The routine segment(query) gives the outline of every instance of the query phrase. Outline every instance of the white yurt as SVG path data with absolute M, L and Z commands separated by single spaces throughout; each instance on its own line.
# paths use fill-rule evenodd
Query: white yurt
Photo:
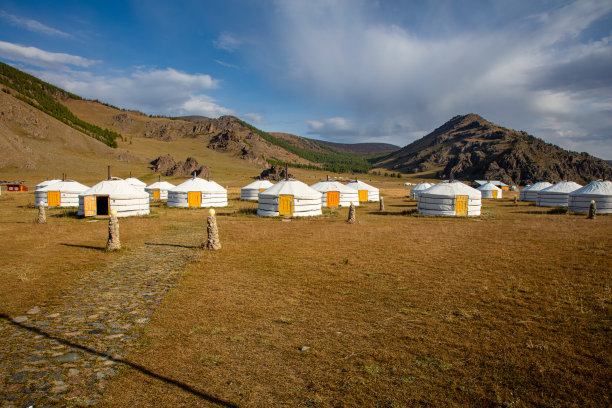
M 311 188 L 304 183 L 293 179 L 287 179 L 280 181 L 263 192 L 259 193 L 257 214 L 261 216 L 316 216 L 322 214 L 321 203 L 322 196 L 320 192 Z
M 491 183 L 487 183 L 482 185 L 477 188 L 481 193 L 482 198 L 502 199 L 502 189 Z
M 125 180 L 114 177 L 110 179 L 104 180 L 78 195 L 79 203 L 78 215 L 87 217 L 90 216 L 104 216 L 109 215 L 111 210 L 116 210 L 118 217 L 138 216 L 149 214 L 149 194 L 132 186 Z
M 321 201 L 323 207 L 346 207 L 350 206 L 351 202 L 356 206 L 359 205 L 359 195 L 358 191 L 336 181 L 330 180 L 322 180 L 310 186 L 313 189 L 321 193 Z
M 50 184 L 35 191 L 35 202 L 37 206 L 42 202 L 44 206 L 53 207 L 78 207 L 79 203 L 79 195 L 91 188 L 82 184 L 72 180 L 64 180 Z
M 256 180 L 241 189 L 241 200 L 248 200 L 257 201 L 259 193 L 274 185 L 274 184 L 267 180 Z
M 537 197 L 536 206 L 563 207 L 567 207 L 570 193 L 579 189 L 583 186 L 572 181 L 563 181 L 537 192 Z
M 423 191 L 433 186 L 434 184 L 429 183 L 425 182 L 422 182 L 413 187 L 410 192 L 410 198 L 417 199 L 418 199 L 418 194 Z
M 553 185 L 547 182 L 537 182 L 521 190 L 519 194 L 519 201 L 537 201 L 537 192 Z
M 151 200 L 167 200 L 168 196 L 168 191 L 176 186 L 166 181 L 161 181 L 161 180 L 154 183 L 146 187 L 145 187 L 144 191 L 148 193 Z
M 227 190 L 215 182 L 196 177 L 194 177 L 169 190 L 168 189 L 167 205 L 175 207 L 224 207 L 228 205 L 227 196 Z
M 612 182 L 597 180 L 579 189 L 574 191 L 569 194 L 568 209 L 569 211 L 578 212 L 588 212 L 592 200 L 595 201 L 597 213 L 600 214 L 612 214 Z
M 481 209 L 481 192 L 458 181 L 444 182 L 435 185 L 419 194 L 419 199 L 417 207 L 420 213 L 428 215 L 457 216 L 476 216 L 480 215 Z
M 50 180 L 46 180 L 40 183 L 35 186 L 35 190 L 38 190 L 45 187 L 49 185 L 63 180 L 57 179 L 52 179 Z
M 130 177 L 124 180 L 129 183 L 131 185 L 136 188 L 144 191 L 144 190 L 146 187 L 146 183 L 143 182 L 136 178 Z
M 357 180 L 353 180 L 345 184 L 349 187 L 354 189 L 358 191 L 359 202 L 368 202 L 366 201 L 379 202 L 379 189 L 369 185 L 361 181 Z

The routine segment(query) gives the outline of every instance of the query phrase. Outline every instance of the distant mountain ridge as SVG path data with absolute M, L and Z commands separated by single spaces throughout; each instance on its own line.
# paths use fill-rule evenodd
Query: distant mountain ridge
M 374 166 L 409 173 L 432 171 L 440 178 L 485 179 L 495 179 L 510 184 L 525 184 L 541 181 L 556 182 L 567 179 L 583 183 L 602 178 L 612 179 L 612 167 L 603 160 L 584 153 L 571 152 L 536 138 L 524 132 L 507 129 L 489 122 L 475 114 L 456 116 L 429 134 L 397 151 L 378 160 Z

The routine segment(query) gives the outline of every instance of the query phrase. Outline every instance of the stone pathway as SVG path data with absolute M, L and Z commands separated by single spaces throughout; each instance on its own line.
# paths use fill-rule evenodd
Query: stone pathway
M 7 408 L 88 405 L 95 404 L 106 388 L 108 379 L 116 374 L 122 359 L 139 337 L 152 312 L 175 282 L 186 263 L 197 254 L 195 248 L 203 237 L 191 232 L 177 240 L 176 235 L 155 239 L 155 243 L 127 252 L 107 265 L 89 273 L 55 299 L 54 306 L 37 306 L 12 321 L 0 320 L 0 407 Z

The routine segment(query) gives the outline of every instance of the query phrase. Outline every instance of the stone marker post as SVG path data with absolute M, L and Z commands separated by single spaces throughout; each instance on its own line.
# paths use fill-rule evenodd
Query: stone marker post
M 37 223 L 42 224 L 46 223 L 46 216 L 44 204 L 42 201 L 38 203 L 38 214 Z
M 517 197 L 515 194 L 514 199 L 514 203 L 516 206 L 517 202 Z
M 347 222 L 351 224 L 355 223 L 356 221 L 355 207 L 353 203 L 351 201 L 349 209 L 348 218 Z
M 589 208 L 588 219 L 595 219 L 597 210 L 596 208 L 596 204 L 594 200 L 591 200 L 590 206 Z
M 221 243 L 220 243 L 218 231 L 215 214 L 215 210 L 210 208 L 210 214 L 207 218 L 207 240 L 204 246 L 206 249 L 213 250 L 217 250 L 221 249 Z
M 110 212 L 109 225 L 109 234 L 107 243 L 106 247 L 106 251 L 113 251 L 120 250 L 121 248 L 119 232 L 119 224 L 116 210 L 112 209 Z
M 382 196 L 381 196 L 379 200 L 379 211 L 383 212 L 384 210 L 384 200 Z

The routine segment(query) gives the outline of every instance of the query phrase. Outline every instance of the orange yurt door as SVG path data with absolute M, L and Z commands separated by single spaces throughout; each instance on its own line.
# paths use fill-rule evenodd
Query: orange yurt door
M 464 195 L 460 196 L 455 196 L 455 214 L 458 215 L 467 215 L 468 213 L 468 197 L 467 195 Z
M 278 209 L 279 215 L 286 216 L 292 216 L 293 214 L 293 196 L 291 195 L 281 195 L 279 196 L 279 200 Z
M 328 192 L 327 193 L 327 206 L 330 207 L 339 207 L 340 195 L 339 191 L 330 191 Z
M 188 206 L 191 207 L 201 207 L 202 201 L 201 192 L 188 192 Z
M 61 204 L 61 198 L 60 191 L 48 191 L 47 194 L 48 206 L 51 207 L 56 206 L 60 206 Z
M 358 196 L 359 202 L 367 202 L 368 200 L 368 190 L 359 190 L 358 192 Z
M 154 189 L 153 192 L 153 199 L 158 200 L 160 199 L 160 190 L 158 189 Z
M 96 197 L 94 196 L 85 196 L 84 199 L 84 215 L 85 217 L 94 216 L 96 215 Z
M 492 196 L 494 199 L 498 198 L 498 192 L 497 190 L 493 190 L 492 192 Z

